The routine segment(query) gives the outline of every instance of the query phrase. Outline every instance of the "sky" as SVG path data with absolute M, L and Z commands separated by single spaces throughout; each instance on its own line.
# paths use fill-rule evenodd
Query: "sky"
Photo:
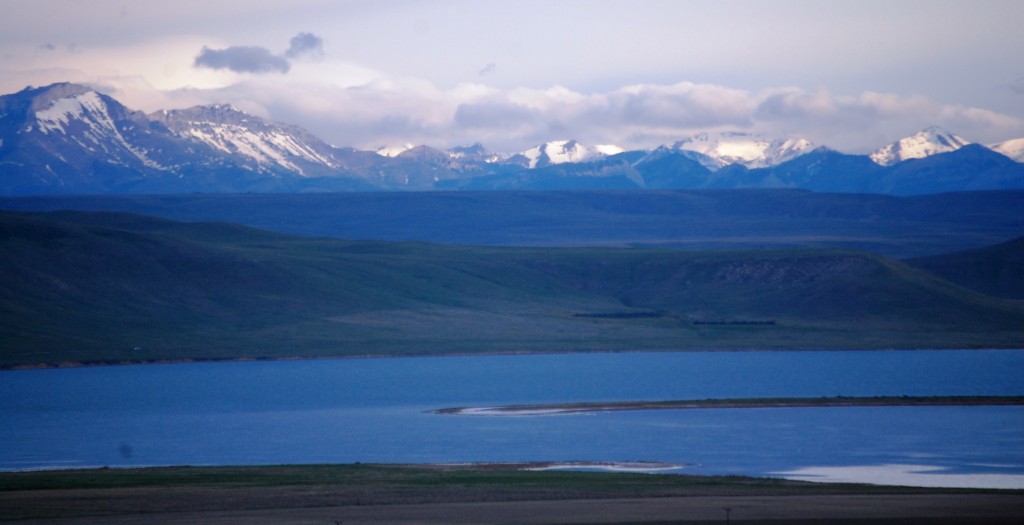
M 848 153 L 866 153 L 935 124 L 983 145 L 1024 136 L 1024 2 L 1017 0 L 589 0 L 416 0 L 175 0 L 171 2 L 95 0 L 0 0 L 0 94 L 62 81 L 87 83 L 136 110 L 178 109 L 200 104 L 229 103 L 249 113 L 305 128 L 336 146 L 375 149 L 381 145 L 422 144 L 443 148 L 480 142 L 493 151 L 512 153 L 552 140 L 576 139 L 585 144 L 613 144 L 628 148 L 650 148 L 704 132 L 740 131 L 776 138 L 801 138 Z

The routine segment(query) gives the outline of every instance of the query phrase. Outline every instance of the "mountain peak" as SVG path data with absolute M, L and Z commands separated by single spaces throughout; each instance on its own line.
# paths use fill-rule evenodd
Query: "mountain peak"
M 613 145 L 601 145 L 594 147 L 588 147 L 571 138 L 547 142 L 511 157 L 530 169 L 543 167 L 556 164 L 588 162 L 623 152 L 623 149 Z
M 972 143 L 938 126 L 931 126 L 915 134 L 904 138 L 877 150 L 869 156 L 873 161 L 884 166 L 889 166 L 909 159 L 922 158 L 941 153 L 951 152 Z
M 760 168 L 776 165 L 814 150 L 814 144 L 805 139 L 769 139 L 762 135 L 733 131 L 727 131 L 715 134 L 701 133 L 675 142 L 668 148 L 688 153 L 694 158 L 710 169 L 718 169 L 734 163 L 749 168 Z
M 12 95 L 15 97 L 26 97 L 31 99 L 31 110 L 36 111 L 42 109 L 52 104 L 55 100 L 71 98 L 95 91 L 94 89 L 86 85 L 67 82 L 63 82 L 40 87 L 29 86 L 19 92 Z

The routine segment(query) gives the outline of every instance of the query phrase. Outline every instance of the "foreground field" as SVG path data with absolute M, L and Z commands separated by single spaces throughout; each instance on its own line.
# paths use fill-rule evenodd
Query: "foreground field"
M 807 483 L 772 479 L 607 473 L 524 471 L 535 465 L 388 466 L 371 465 L 334 466 L 226 467 L 81 470 L 0 474 L 0 521 L 23 523 L 90 524 L 150 523 L 157 524 L 211 523 L 220 524 L 404 523 L 435 524 L 478 523 L 536 524 L 575 523 L 720 523 L 728 519 L 737 523 L 785 522 L 790 523 L 1018 523 L 1024 516 L 1024 494 L 1020 491 L 925 489 Z

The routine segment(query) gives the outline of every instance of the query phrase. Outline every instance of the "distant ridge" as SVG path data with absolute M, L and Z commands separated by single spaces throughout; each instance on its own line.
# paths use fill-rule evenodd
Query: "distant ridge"
M 229 222 L 302 236 L 496 246 L 659 246 L 690 249 L 818 247 L 841 247 L 863 250 L 899 258 L 933 255 L 997 244 L 1019 236 L 1024 229 L 1024 190 L 968 192 L 902 197 L 856 193 L 826 193 L 787 189 L 659 190 L 618 190 L 599 191 L 341 192 L 306 194 L 220 194 L 0 197 L 0 209 L 28 211 L 80 210 L 125 212 L 158 216 L 176 220 Z M 868 158 L 857 157 L 877 168 Z

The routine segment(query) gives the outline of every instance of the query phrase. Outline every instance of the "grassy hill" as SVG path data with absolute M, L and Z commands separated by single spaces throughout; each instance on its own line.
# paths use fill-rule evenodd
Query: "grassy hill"
M 971 289 L 993 296 L 1013 299 L 1024 300 L 1024 237 L 1007 242 L 984 248 L 934 256 L 910 259 L 907 263 L 915 267 L 929 271 L 945 279 Z
M 365 242 L 287 236 L 224 223 L 183 223 L 129 214 L 69 212 L 39 214 L 0 212 L 0 342 L 2 367 L 39 363 L 364 355 L 398 355 L 477 352 L 751 348 L 1017 347 L 1024 341 L 1024 310 L 1017 304 L 970 291 L 888 258 L 855 251 L 790 249 L 692 252 L 654 249 L 465 247 L 421 243 Z

